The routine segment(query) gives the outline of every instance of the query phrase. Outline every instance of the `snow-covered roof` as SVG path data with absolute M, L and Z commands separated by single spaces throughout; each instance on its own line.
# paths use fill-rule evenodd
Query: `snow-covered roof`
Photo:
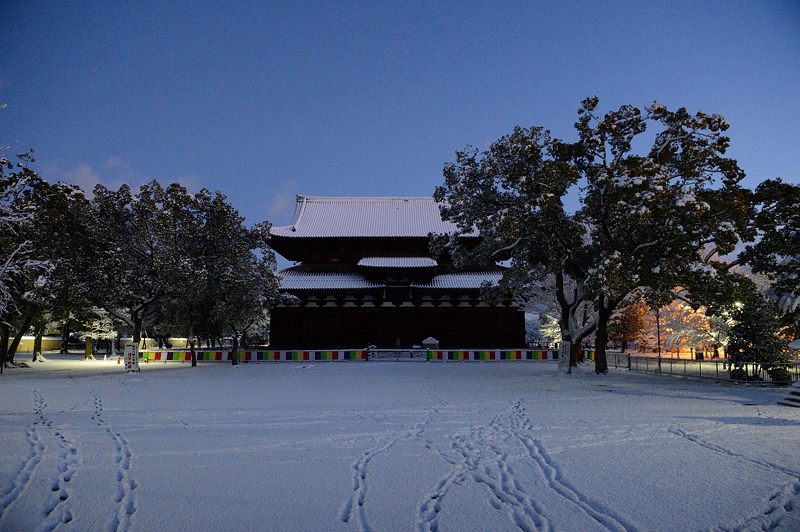
M 432 280 L 428 283 L 420 284 L 412 284 L 412 287 L 440 289 L 478 289 L 486 280 L 495 286 L 502 279 L 502 270 L 494 270 L 492 271 L 463 272 L 453 273 L 446 273 L 434 276 Z
M 279 271 L 281 289 L 290 290 L 325 290 L 382 288 L 384 284 L 371 281 L 354 272 L 324 272 L 311 270 L 302 266 L 298 266 Z
M 432 197 L 334 197 L 298 195 L 294 221 L 290 226 L 272 227 L 271 234 L 275 236 L 296 238 L 353 237 L 426 237 L 431 233 L 452 233 L 457 230 L 454 223 L 442 221 L 438 205 Z
M 281 279 L 280 288 L 286 290 L 327 290 L 384 288 L 384 283 L 371 281 L 356 272 L 350 271 L 324 271 L 317 268 L 300 265 L 282 270 L 278 272 Z M 496 285 L 502 277 L 502 270 L 483 271 L 442 273 L 433 277 L 430 282 L 411 284 L 413 288 L 436 289 L 478 289 L 486 281 Z
M 380 268 L 421 268 L 434 267 L 438 265 L 437 261 L 428 257 L 365 257 L 358 261 L 358 266 Z

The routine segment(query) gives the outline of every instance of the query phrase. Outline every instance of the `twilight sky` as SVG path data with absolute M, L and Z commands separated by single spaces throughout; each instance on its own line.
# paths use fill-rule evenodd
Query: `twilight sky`
M 800 5 L 799 1 L 697 2 L 336 2 L 57 2 L 4 0 L 0 15 L 0 104 L 0 145 L 11 144 L 13 153 L 36 149 L 38 170 L 51 180 L 66 180 L 90 188 L 96 183 L 135 185 L 152 178 L 223 191 L 251 223 L 266 218 L 279 225 L 290 222 L 295 193 L 326 195 L 429 195 L 441 179 L 442 164 L 467 143 L 482 148 L 517 125 L 542 125 L 569 139 L 580 99 L 597 94 L 605 111 L 625 103 L 645 106 L 656 100 L 668 105 L 721 113 L 731 122 L 732 154 L 748 174 L 748 186 L 773 176 L 800 183 Z

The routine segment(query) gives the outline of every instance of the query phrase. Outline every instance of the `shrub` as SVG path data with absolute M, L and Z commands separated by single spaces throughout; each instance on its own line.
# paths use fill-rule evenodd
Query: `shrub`
M 748 374 L 746 370 L 742 368 L 738 368 L 730 370 L 730 379 L 737 381 L 748 381 Z
M 781 367 L 776 367 L 769 370 L 768 372 L 770 376 L 773 383 L 778 384 L 787 385 L 791 383 L 791 375 L 787 368 Z

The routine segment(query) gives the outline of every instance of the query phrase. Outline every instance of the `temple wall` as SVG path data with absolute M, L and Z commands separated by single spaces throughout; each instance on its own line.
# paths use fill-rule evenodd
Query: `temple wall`
M 403 347 L 421 344 L 422 340 L 430 336 L 438 339 L 442 348 L 521 348 L 524 344 L 524 313 L 514 308 L 494 307 L 407 308 L 387 307 L 366 308 L 282 307 L 271 310 L 271 321 L 270 346 L 276 348 L 311 349 L 331 349 L 364 347 L 371 344 L 381 347 Z

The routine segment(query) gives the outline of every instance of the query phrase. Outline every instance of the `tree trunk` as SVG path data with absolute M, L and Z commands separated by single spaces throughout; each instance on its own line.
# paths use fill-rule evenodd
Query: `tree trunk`
M 40 359 L 43 359 L 42 350 L 42 339 L 45 328 L 45 324 L 43 323 L 36 327 L 34 343 L 33 345 L 32 362 L 40 361 Z
M 84 360 L 94 360 L 93 351 L 93 339 L 87 337 L 85 343 L 85 355 Z
M 3 322 L 0 326 L 0 374 L 2 374 L 7 359 L 7 355 L 9 342 L 10 332 L 8 323 Z
M 31 325 L 35 312 L 31 309 L 26 309 L 24 314 L 22 323 L 13 340 L 8 348 L 7 357 L 8 362 L 14 364 L 14 357 L 22 337 Z
M 66 319 L 62 327 L 61 337 L 62 339 L 60 353 L 63 354 L 68 354 L 69 328 L 69 319 Z
M 190 335 L 189 339 L 188 340 L 190 348 L 191 358 L 191 364 L 192 368 L 197 366 L 197 361 L 195 343 L 195 339 Z
M 608 341 L 608 323 L 617 303 L 601 294 L 598 299 L 598 316 L 595 334 L 595 370 L 596 374 L 607 373 L 608 369 L 606 349 Z
M 627 351 L 627 340 L 628 342 L 626 335 L 623 334 L 622 337 L 621 347 L 621 351 L 622 353 L 626 353 Z
M 132 341 L 135 346 L 140 347 L 139 344 L 141 340 L 141 335 L 143 319 L 140 313 L 134 313 L 132 316 L 133 320 L 133 324 Z
M 231 355 L 232 363 L 234 366 L 238 365 L 238 334 L 234 333 L 233 340 Z
M 569 370 L 567 371 L 571 372 L 571 367 L 577 367 L 580 354 L 581 345 L 580 347 L 581 340 L 576 341 L 570 341 L 570 345 Z

